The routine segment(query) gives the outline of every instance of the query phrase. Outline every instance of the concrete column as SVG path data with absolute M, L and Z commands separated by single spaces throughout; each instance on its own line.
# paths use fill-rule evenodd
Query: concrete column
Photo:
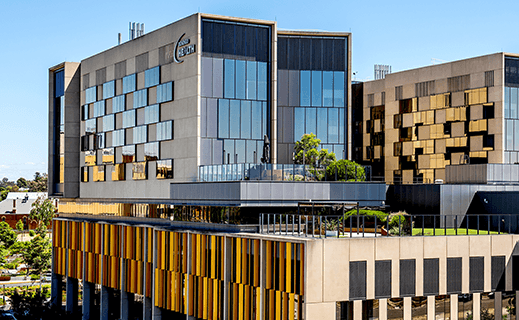
M 403 306 L 404 310 L 403 319 L 406 320 L 411 320 L 412 318 L 412 304 L 411 297 L 404 297 L 403 300 Z
M 90 282 L 88 282 L 83 279 L 83 300 L 82 304 L 83 320 L 87 320 L 92 319 L 93 306 L 95 291 L 95 284 Z
M 153 305 L 152 314 L 152 319 L 154 320 L 158 320 L 162 319 L 162 312 L 161 308 L 157 307 L 155 301 L 156 297 L 155 296 L 155 280 L 152 276 L 152 307 Z M 152 266 L 152 273 L 154 273 L 157 266 L 157 235 L 155 230 L 153 230 L 153 250 L 152 255 L 153 253 L 152 259 L 153 263 Z
M 495 319 L 502 319 L 502 292 L 497 292 L 497 290 L 494 294 L 494 311 Z
M 126 262 L 124 258 L 123 259 L 125 247 L 125 233 L 122 231 L 124 230 L 122 226 L 120 226 L 121 230 L 121 242 L 120 246 L 121 258 L 120 263 L 121 261 L 120 280 L 121 285 L 120 296 L 120 316 L 121 320 L 129 320 L 129 294 L 126 287 Z
M 474 293 L 473 296 L 473 313 L 472 311 L 473 316 L 473 320 L 480 320 L 481 310 L 481 294 L 479 293 Z
M 453 294 L 451 295 L 450 296 L 450 316 L 451 320 L 458 320 L 458 296 L 457 294 Z
M 147 274 L 146 267 L 147 254 L 148 254 L 147 250 L 148 246 L 148 234 L 147 227 L 145 227 L 144 232 L 144 256 L 143 289 L 143 296 L 144 294 L 143 303 L 143 319 L 146 320 L 151 320 L 152 318 L 152 313 L 153 303 L 151 298 L 146 297 L 145 290 L 146 292 L 146 283 L 150 280 L 148 279 L 152 279 L 152 275 Z
M 78 280 L 74 278 L 68 277 L 66 279 L 66 311 L 69 313 L 74 313 L 78 311 Z
M 362 320 L 363 318 L 363 313 L 362 315 L 363 307 L 362 300 L 356 300 L 354 301 L 353 302 L 353 320 Z
M 387 320 L 387 299 L 379 299 L 379 320 Z
M 101 290 L 100 295 L 101 295 L 100 300 L 101 301 L 100 306 L 100 319 L 103 320 L 108 320 L 110 314 L 109 310 L 110 304 L 110 295 L 109 288 L 105 286 L 101 286 Z
M 58 274 L 54 273 L 52 273 L 51 282 L 51 303 L 52 307 L 59 308 L 61 308 L 62 302 L 62 276 Z
M 435 320 L 435 296 L 427 296 L 427 320 Z

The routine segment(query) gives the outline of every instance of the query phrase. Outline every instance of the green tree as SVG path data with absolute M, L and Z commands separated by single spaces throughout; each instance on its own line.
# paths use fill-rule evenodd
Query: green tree
M 25 249 L 22 253 L 22 257 L 24 262 L 28 268 L 28 274 L 34 274 L 40 276 L 50 268 L 51 264 L 51 257 L 52 253 L 51 248 L 51 242 L 45 234 L 39 233 L 27 243 Z
M 353 161 L 347 160 L 339 160 L 331 163 L 327 168 L 327 174 L 329 179 L 335 179 L 335 174 L 337 171 L 337 181 L 365 181 L 366 177 L 364 167 L 357 163 Z
M 48 226 L 49 226 L 54 216 L 56 209 L 51 199 L 46 199 L 39 197 L 32 205 L 32 209 L 29 216 L 29 219 L 35 221 L 37 225 L 36 231 L 40 234 L 45 234 Z
M 48 175 L 45 173 L 41 174 L 37 171 L 35 174 L 34 180 L 30 181 L 29 181 L 28 185 L 30 193 L 31 192 L 46 192 L 47 190 L 47 185 Z
M 294 162 L 297 164 L 306 164 L 315 165 L 317 161 L 321 165 L 326 166 L 336 159 L 334 152 L 329 153 L 327 149 L 322 149 L 318 151 L 321 140 L 316 138 L 316 135 L 312 133 L 309 134 L 304 134 L 298 142 L 297 140 L 294 150 Z
M 11 247 L 16 241 L 17 240 L 17 236 L 14 230 L 10 227 L 8 223 L 4 222 L 0 222 L 0 240 L 4 245 L 7 248 Z
M 28 182 L 25 178 L 21 177 L 16 181 L 16 185 L 20 188 L 28 188 Z
M 15 227 L 18 231 L 22 232 L 22 237 L 24 236 L 24 232 L 23 234 L 24 229 L 24 225 L 22 219 L 21 219 L 16 223 Z M 22 240 L 23 242 L 23 239 Z
M 9 192 L 16 192 L 19 190 L 18 186 L 14 185 L 7 185 L 9 186 L 1 187 L 0 188 L 0 201 L 2 201 L 6 199 Z

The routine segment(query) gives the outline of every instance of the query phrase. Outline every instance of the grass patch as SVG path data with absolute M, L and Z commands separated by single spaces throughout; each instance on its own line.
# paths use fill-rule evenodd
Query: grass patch
M 434 228 L 425 228 L 423 229 L 425 237 L 426 236 L 441 235 L 445 235 L 445 230 L 447 235 L 456 235 L 456 230 L 453 228 L 449 228 L 445 229 L 437 227 L 435 231 Z M 467 228 L 458 228 L 457 231 L 457 235 L 467 235 Z M 480 230 L 479 233 L 480 235 L 495 234 L 499 233 L 496 231 L 490 231 L 490 233 L 486 230 Z M 422 235 L 422 228 L 413 228 L 413 235 Z M 468 229 L 468 235 L 477 235 L 478 233 L 476 229 Z M 505 234 L 503 231 L 501 234 Z

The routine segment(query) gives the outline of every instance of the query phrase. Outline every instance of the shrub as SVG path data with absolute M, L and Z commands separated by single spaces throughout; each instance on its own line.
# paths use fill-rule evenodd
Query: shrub
M 378 221 L 383 222 L 385 222 L 388 215 L 387 213 L 381 211 L 364 209 L 360 209 L 358 214 L 366 217 L 368 221 L 374 220 L 375 215 L 376 216 Z M 353 216 L 357 215 L 357 209 L 353 209 L 345 213 L 346 216 Z
M 365 172 L 364 167 L 357 163 L 349 160 L 337 160 L 339 161 L 334 161 L 327 167 L 326 171 L 327 175 L 327 179 L 332 180 L 330 179 L 335 179 L 335 173 L 337 169 L 337 181 L 366 181 L 366 176 Z

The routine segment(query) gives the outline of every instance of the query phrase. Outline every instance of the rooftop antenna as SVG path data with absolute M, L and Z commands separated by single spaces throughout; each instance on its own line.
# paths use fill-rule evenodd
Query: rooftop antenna
M 122 37 L 121 33 L 118 33 L 118 45 L 122 44 L 121 43 L 121 37 Z

